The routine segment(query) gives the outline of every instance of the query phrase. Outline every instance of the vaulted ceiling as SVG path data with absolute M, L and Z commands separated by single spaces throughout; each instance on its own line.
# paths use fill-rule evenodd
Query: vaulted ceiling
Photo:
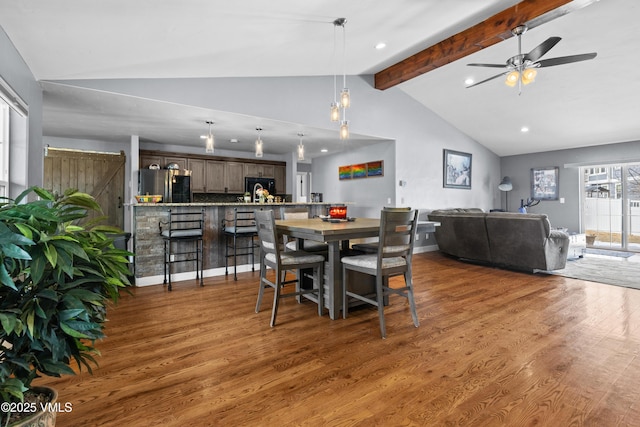
M 359 1 L 321 0 L 268 2 L 253 0 L 239 2 L 191 0 L 88 0 L 81 2 L 70 0 L 0 0 L 0 24 L 44 88 L 44 135 L 109 140 L 109 128 L 135 129 L 141 140 L 180 143 L 180 139 L 190 134 L 187 146 L 203 132 L 202 126 L 178 121 L 175 109 L 180 109 L 183 117 L 199 114 L 198 108 L 137 99 L 66 86 L 51 81 L 115 78 L 296 76 L 331 75 L 335 72 L 332 20 L 346 16 L 347 51 L 346 74 L 376 74 L 377 83 L 386 69 L 433 45 L 449 46 L 458 42 L 463 32 L 520 3 L 516 0 L 439 0 Z M 524 87 L 521 94 L 498 79 L 467 89 L 465 79 L 483 80 L 502 70 L 466 66 L 467 62 L 502 63 L 517 53 L 517 42 L 507 31 L 502 42 L 495 28 L 507 29 L 512 23 L 494 21 L 482 31 L 494 32 L 491 42 L 465 57 L 473 48 L 465 46 L 461 55 L 444 49 L 440 57 L 448 59 L 437 67 L 424 67 L 397 87 L 500 156 L 640 139 L 637 118 L 640 114 L 640 80 L 634 77 L 640 62 L 635 52 L 640 45 L 640 32 L 636 30 L 639 5 L 635 0 L 574 0 L 552 19 L 531 20 L 531 28 L 521 39 L 525 53 L 553 35 L 563 38 L 544 58 L 591 52 L 599 53 L 595 60 L 540 69 L 535 82 Z M 229 129 L 216 129 L 223 133 L 219 140 L 255 138 L 247 117 L 229 117 Z M 509 14 L 517 14 L 520 8 L 559 1 L 526 0 Z M 316 129 L 318 137 L 336 141 L 334 130 Z M 282 138 L 281 152 L 291 151 L 298 141 Z M 295 128 L 296 123 L 272 123 L 284 132 Z M 386 49 L 374 49 L 379 42 L 386 42 Z M 355 140 L 365 141 L 373 138 L 354 135 Z M 100 102 L 100 111 L 91 111 L 96 102 Z M 131 112 L 123 122 L 122 111 Z M 419 55 L 412 62 L 425 61 Z

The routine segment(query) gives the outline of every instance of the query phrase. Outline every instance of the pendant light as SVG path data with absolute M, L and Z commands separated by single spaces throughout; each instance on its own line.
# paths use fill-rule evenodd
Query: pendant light
M 263 157 L 263 142 L 261 139 L 260 133 L 262 130 L 262 128 L 258 127 L 256 129 L 258 132 L 258 136 L 256 141 L 255 142 L 255 157 L 259 158 Z
M 304 159 L 304 146 L 302 142 L 302 137 L 305 135 L 302 133 L 298 133 L 297 135 L 299 136 L 298 155 L 298 161 L 303 161 Z
M 340 139 L 345 140 L 349 138 L 348 122 L 346 119 L 346 108 L 350 107 L 350 92 L 346 85 L 346 34 L 345 25 L 347 21 L 346 18 L 338 18 L 333 22 L 334 28 L 334 56 L 335 58 L 336 42 L 336 33 L 337 27 L 342 27 L 343 33 L 342 65 L 343 69 L 343 87 L 339 95 L 339 99 L 336 99 L 337 93 L 337 76 L 334 71 L 334 101 L 331 105 L 330 117 L 333 122 L 340 122 Z
M 206 121 L 206 122 L 209 126 L 208 136 L 207 134 L 206 139 L 205 149 L 206 153 L 210 154 L 214 153 L 214 137 L 211 130 L 211 126 L 215 123 L 211 121 Z

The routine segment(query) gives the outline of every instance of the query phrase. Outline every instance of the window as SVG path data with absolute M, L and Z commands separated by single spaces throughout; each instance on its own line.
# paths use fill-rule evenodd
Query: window
M 9 105 L 0 98 L 0 197 L 8 197 L 9 169 L 9 163 Z

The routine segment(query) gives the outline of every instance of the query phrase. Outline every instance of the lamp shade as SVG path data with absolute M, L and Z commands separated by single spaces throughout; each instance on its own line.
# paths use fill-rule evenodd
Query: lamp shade
M 502 180 L 498 186 L 498 189 L 502 191 L 511 191 L 513 188 L 512 182 L 510 178 L 511 177 L 505 176 Z

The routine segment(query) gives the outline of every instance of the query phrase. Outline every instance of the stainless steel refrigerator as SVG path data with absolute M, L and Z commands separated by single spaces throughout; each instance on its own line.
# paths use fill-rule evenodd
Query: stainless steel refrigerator
M 181 174 L 181 170 L 153 169 L 141 169 L 139 172 L 139 195 L 163 195 L 162 203 L 191 203 L 191 197 L 190 176 Z

